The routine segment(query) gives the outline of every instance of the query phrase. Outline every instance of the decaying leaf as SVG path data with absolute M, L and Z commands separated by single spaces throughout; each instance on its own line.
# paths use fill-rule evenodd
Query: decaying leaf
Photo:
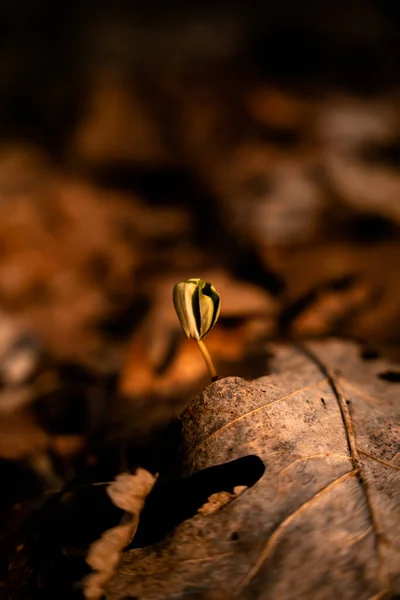
M 207 515 L 212 513 L 218 510 L 236 498 L 247 489 L 247 486 L 236 486 L 233 491 L 233 493 L 227 492 L 225 491 L 216 493 L 211 495 L 206 503 L 198 509 L 198 514 Z
M 324 239 L 310 250 L 309 246 L 301 248 L 294 246 L 289 249 L 268 253 L 268 263 L 288 282 L 283 302 L 290 333 L 290 337 L 303 338 L 330 335 L 333 331 L 337 335 L 345 335 L 364 340 L 396 343 L 400 320 L 400 288 L 399 281 L 395 274 L 398 268 L 399 241 L 385 241 L 375 244 L 373 254 L 367 244 L 363 245 L 340 241 L 328 242 Z
M 87 562 L 95 571 L 86 578 L 84 585 L 85 597 L 90 600 L 97 600 L 102 597 L 105 585 L 113 574 L 124 548 L 132 539 L 136 532 L 139 521 L 139 517 L 144 505 L 145 500 L 154 485 L 156 478 L 145 469 L 139 468 L 134 475 L 126 473 L 117 476 L 107 489 L 107 493 L 116 506 L 127 512 L 121 524 L 103 533 L 100 539 L 94 542 L 90 547 L 87 558 Z
M 219 509 L 184 520 L 166 537 L 154 545 L 126 551 L 117 574 L 111 579 L 106 592 L 107 599 L 120 600 L 128 596 L 150 599 L 195 597 L 216 589 L 241 599 L 320 600 L 382 600 L 400 592 L 400 439 L 398 389 L 395 367 L 380 359 L 362 360 L 358 346 L 333 340 L 326 343 L 310 343 L 307 347 L 275 346 L 269 375 L 250 382 L 233 376 L 217 381 L 197 396 L 182 416 L 183 428 L 183 450 L 182 475 L 190 476 L 219 465 L 220 481 L 225 468 L 237 469 L 237 481 L 227 492 L 255 476 L 248 489 Z

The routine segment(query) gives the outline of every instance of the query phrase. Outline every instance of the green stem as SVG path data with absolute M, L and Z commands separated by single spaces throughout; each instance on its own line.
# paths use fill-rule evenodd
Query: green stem
M 197 342 L 200 350 L 206 363 L 208 369 L 213 383 L 215 381 L 218 379 L 218 376 L 212 360 L 210 355 L 203 341 L 202 340 L 198 340 Z

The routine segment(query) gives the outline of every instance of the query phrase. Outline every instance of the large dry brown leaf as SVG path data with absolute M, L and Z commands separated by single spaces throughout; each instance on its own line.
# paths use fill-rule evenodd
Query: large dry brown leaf
M 248 599 L 379 600 L 400 592 L 400 438 L 398 392 L 398 370 L 383 360 L 361 360 L 357 346 L 332 340 L 326 343 L 312 343 L 305 348 L 275 346 L 270 374 L 252 382 L 233 377 L 217 381 L 196 398 L 182 416 L 184 428 L 183 473 L 188 475 L 250 455 L 258 455 L 265 467 L 264 473 L 253 486 L 209 514 L 198 513 L 175 528 L 165 539 L 154 545 L 128 551 L 109 587 L 106 598 L 116 600 L 129 596 L 150 599 L 185 598 L 215 590 L 223 590 L 228 596 Z M 237 485 L 244 484 L 238 469 Z

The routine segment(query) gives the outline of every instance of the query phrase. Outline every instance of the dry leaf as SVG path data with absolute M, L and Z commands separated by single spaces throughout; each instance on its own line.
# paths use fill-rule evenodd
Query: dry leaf
M 206 503 L 197 510 L 198 514 L 206 515 L 211 514 L 226 505 L 246 490 L 248 486 L 235 486 L 233 493 L 227 492 L 225 491 L 216 493 L 211 495 Z
M 131 550 L 124 555 L 120 570 L 110 582 L 106 597 L 111 600 L 119 600 L 127 596 L 142 597 L 153 600 L 172 597 L 186 598 L 190 593 L 221 589 L 241 599 L 320 600 L 379 600 L 400 592 L 400 420 L 397 385 L 399 369 L 381 359 L 362 361 L 356 345 L 334 341 L 311 344 L 305 349 L 289 346 L 275 346 L 271 374 L 251 382 L 238 378 L 226 378 L 211 385 L 193 401 L 183 416 L 183 475 L 190 475 L 219 464 L 221 472 L 237 458 L 237 486 L 259 471 L 247 491 L 218 510 L 206 515 L 198 514 L 178 525 L 170 535 L 155 545 Z M 260 477 L 260 463 L 265 470 Z
M 89 600 L 97 600 L 101 598 L 104 592 L 104 588 L 110 578 L 113 574 L 121 556 L 123 549 L 132 539 L 136 532 L 139 521 L 139 517 L 144 505 L 145 499 L 150 492 L 156 480 L 154 476 L 144 469 L 138 468 L 134 475 L 127 473 L 118 475 L 113 483 L 107 487 L 107 493 L 116 506 L 126 511 L 123 523 L 103 533 L 100 539 L 94 542 L 90 547 L 86 561 L 96 571 L 87 577 L 84 583 L 85 598 Z
M 138 468 L 134 475 L 127 473 L 121 474 L 116 477 L 114 482 L 107 488 L 107 493 L 116 506 L 124 510 L 133 514 L 140 514 L 146 497 L 150 492 L 155 482 L 155 477 L 150 473 L 144 469 Z
M 356 313 L 362 311 L 364 307 L 368 307 L 370 299 L 374 292 L 366 283 L 356 281 L 354 285 L 349 285 L 348 289 L 335 289 L 325 290 L 316 295 L 315 301 L 310 303 L 292 324 L 291 331 L 296 337 L 306 333 L 309 337 L 326 335 L 335 328 L 336 324 L 341 321 L 348 315 L 352 316 Z
M 289 332 L 291 336 L 307 338 L 316 335 L 328 335 L 334 332 L 364 340 L 397 343 L 400 323 L 400 290 L 399 279 L 396 275 L 398 270 L 399 242 L 390 240 L 376 243 L 372 253 L 369 244 L 358 244 L 340 241 L 328 242 L 324 240 L 317 245 L 292 248 L 274 252 L 265 249 L 265 260 L 275 271 L 280 273 L 287 284 L 283 299 L 283 311 L 290 315 Z

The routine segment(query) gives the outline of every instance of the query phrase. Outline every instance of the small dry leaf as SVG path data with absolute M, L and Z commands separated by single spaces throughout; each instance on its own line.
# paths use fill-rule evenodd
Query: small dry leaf
M 226 505 L 246 490 L 248 486 L 235 486 L 233 493 L 227 492 L 225 491 L 216 493 L 211 495 L 206 503 L 197 510 L 198 514 L 206 515 L 211 514 Z
M 214 494 L 209 497 L 207 502 L 203 506 L 198 509 L 198 514 L 206 515 L 211 514 L 215 512 L 233 500 L 237 496 L 229 492 L 223 491 Z
M 134 475 L 127 473 L 118 475 L 112 483 L 107 488 L 107 493 L 116 506 L 126 511 L 123 521 L 127 521 L 103 533 L 100 539 L 95 541 L 90 547 L 86 561 L 96 571 L 88 576 L 84 583 L 85 598 L 89 600 L 97 600 L 102 597 L 106 584 L 114 573 L 124 548 L 132 539 L 136 532 L 139 521 L 139 517 L 145 501 L 157 478 L 144 469 L 138 468 Z
M 107 493 L 116 506 L 130 513 L 140 513 L 143 507 L 144 501 L 146 497 L 150 492 L 155 482 L 155 477 L 145 469 L 138 468 L 134 475 L 128 473 L 124 473 L 116 476 L 115 480 L 107 489 Z

